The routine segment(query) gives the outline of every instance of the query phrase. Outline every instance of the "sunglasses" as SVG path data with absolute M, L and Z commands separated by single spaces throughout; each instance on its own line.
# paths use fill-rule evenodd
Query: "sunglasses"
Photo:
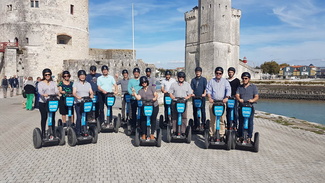
M 244 80 L 248 80 L 250 78 L 241 78 Z
M 186 78 L 184 77 L 177 77 L 180 78 Z
M 71 77 L 69 75 L 65 75 L 62 77 L 66 78 L 67 77 Z
M 51 74 L 44 74 L 44 76 L 51 76 Z
M 222 75 L 224 73 L 214 73 L 217 75 Z

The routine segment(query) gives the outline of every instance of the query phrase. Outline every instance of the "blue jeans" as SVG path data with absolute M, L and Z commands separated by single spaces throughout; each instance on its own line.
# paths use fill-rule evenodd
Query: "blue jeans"
M 201 113 L 201 122 L 202 122 L 201 124 L 204 125 L 205 125 L 206 119 L 206 114 L 205 110 L 206 98 L 204 97 L 203 99 L 202 97 Z M 193 113 L 194 123 L 195 127 L 199 127 L 200 126 L 200 122 L 198 119 L 197 114 L 198 108 L 195 107 L 194 98 L 192 103 L 193 105 Z
M 253 130 L 254 121 L 253 123 L 254 118 L 254 115 L 255 111 L 253 106 L 252 108 L 252 112 L 250 118 L 248 120 L 248 130 L 247 128 L 248 134 L 248 138 L 252 138 Z M 244 127 L 244 117 L 242 117 L 242 111 L 240 106 L 239 108 L 239 124 L 238 133 L 239 137 L 243 137 Z

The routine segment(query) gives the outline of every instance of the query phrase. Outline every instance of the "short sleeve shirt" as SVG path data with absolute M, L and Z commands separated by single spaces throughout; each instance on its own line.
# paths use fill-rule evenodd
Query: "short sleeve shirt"
M 124 78 L 120 80 L 117 82 L 117 85 L 121 85 L 122 94 L 124 94 L 128 92 L 128 85 L 129 79 L 124 79 Z
M 58 87 L 61 87 L 63 92 L 64 90 L 65 92 L 66 93 L 61 96 L 66 97 L 66 94 L 72 94 L 72 90 L 73 82 L 70 81 L 69 85 L 65 85 L 62 80 L 58 85 Z
M 88 97 L 89 95 L 89 94 L 91 87 L 90 83 L 89 83 L 86 81 L 83 83 L 79 81 L 73 83 L 73 88 L 76 88 L 76 95 L 80 97 Z M 77 103 L 82 102 L 76 98 L 75 97 L 75 102 Z
M 241 99 L 243 99 L 245 101 L 249 100 L 254 98 L 255 95 L 258 95 L 258 90 L 256 85 L 252 84 L 249 85 L 249 86 L 245 88 L 244 85 L 240 85 L 237 90 L 236 93 L 237 94 L 239 94 Z
M 170 80 L 164 79 L 164 81 L 163 79 L 161 83 L 164 88 L 164 90 L 168 92 L 172 84 L 173 83 L 177 81 L 173 78 L 168 79 Z
M 143 88 L 139 90 L 138 94 L 141 96 L 141 99 L 148 100 L 152 100 L 154 98 L 155 88 L 151 86 L 149 86 L 146 92 Z M 157 99 L 154 103 L 155 108 L 157 105 L 158 107 L 158 103 Z
M 183 84 L 181 84 L 178 82 L 173 82 L 168 92 L 172 94 L 176 97 L 184 97 L 188 96 L 188 95 L 193 93 L 192 90 L 192 89 L 189 83 L 187 82 L 183 82 Z
M 111 76 L 109 75 L 105 76 L 101 75 L 103 76 L 98 77 L 97 81 L 97 85 L 101 87 L 101 88 L 107 92 L 112 92 L 113 86 L 113 85 L 117 84 L 116 83 L 115 79 Z

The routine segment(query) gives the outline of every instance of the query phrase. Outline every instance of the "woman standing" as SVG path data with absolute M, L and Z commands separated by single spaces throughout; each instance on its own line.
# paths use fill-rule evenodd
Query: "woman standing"
M 79 69 L 78 74 L 79 81 L 74 82 L 73 87 L 73 94 L 75 98 L 75 104 L 76 102 L 75 109 L 77 117 L 76 124 L 76 135 L 79 136 L 81 135 L 81 123 L 82 111 L 80 110 L 82 97 L 88 97 L 93 98 L 93 91 L 89 82 L 86 81 L 86 73 L 84 70 L 80 70 Z
M 142 100 L 140 99 L 147 100 L 152 100 L 154 103 L 153 113 L 150 119 L 151 125 L 151 130 L 150 139 L 155 139 L 154 135 L 156 128 L 156 121 L 159 110 L 158 101 L 157 102 L 158 95 L 155 89 L 155 87 L 151 86 L 149 86 L 149 82 L 147 77 L 146 76 L 142 76 L 141 78 L 140 76 L 140 86 L 142 86 L 142 89 L 139 90 L 138 94 L 135 93 L 135 96 L 137 100 Z M 142 139 L 146 139 L 147 129 L 147 124 L 146 119 L 142 114 L 141 116 L 141 125 Z
M 71 76 L 69 71 L 63 71 L 62 75 L 63 79 L 58 85 L 59 91 L 62 96 L 60 97 L 59 110 L 59 111 L 62 116 L 63 127 L 66 127 L 66 120 L 67 120 L 66 116 L 68 113 L 68 108 L 65 102 L 67 93 L 68 94 L 72 94 L 72 90 L 73 82 L 69 80 Z M 72 115 L 72 123 L 74 122 L 73 117 Z M 73 108 L 72 106 L 72 110 L 73 112 Z
M 50 69 L 46 68 L 47 69 L 44 69 L 42 73 L 43 77 L 42 81 L 38 83 L 38 92 L 40 96 L 39 101 L 39 109 L 41 116 L 41 123 L 42 133 L 42 137 L 45 137 L 45 131 L 46 123 L 48 116 L 47 107 L 46 102 L 49 97 L 49 95 L 58 95 L 59 93 L 58 89 L 55 82 L 53 81 L 52 76 L 52 72 Z M 55 113 L 53 113 L 53 120 L 52 130 L 55 131 Z
M 27 110 L 31 110 L 33 109 L 32 105 L 33 107 L 33 99 L 36 91 L 35 86 L 33 80 L 33 78 L 32 77 L 28 77 L 27 81 L 25 83 L 24 88 L 27 100 L 26 101 L 26 108 Z

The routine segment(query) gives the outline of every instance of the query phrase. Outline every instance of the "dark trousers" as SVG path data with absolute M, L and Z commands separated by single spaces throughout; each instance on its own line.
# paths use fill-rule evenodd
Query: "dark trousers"
M 39 94 L 37 93 L 36 92 L 35 97 L 34 108 L 39 108 Z
M 206 114 L 205 109 L 206 99 L 204 98 L 202 98 L 201 113 L 201 121 L 202 125 L 205 125 L 206 119 Z M 194 98 L 192 103 L 193 105 L 193 111 L 194 123 L 195 127 L 199 127 L 200 125 L 200 121 L 199 121 L 197 116 L 198 116 L 197 114 L 198 108 L 195 107 Z
M 78 102 L 75 106 L 76 116 L 77 116 L 76 121 L 76 135 L 79 136 L 81 132 L 81 124 L 82 112 L 80 108 L 81 108 L 81 104 L 79 103 Z
M 239 101 L 235 100 L 235 105 L 233 109 L 232 109 L 234 114 L 233 123 L 234 123 L 234 127 L 237 128 L 238 128 L 238 102 Z M 231 115 L 231 110 L 227 108 L 226 112 L 227 122 L 227 128 L 228 130 L 231 125 L 230 123 L 231 119 L 230 121 Z
M 134 129 L 136 127 L 137 115 L 137 109 L 138 107 L 137 100 L 131 100 L 131 114 L 132 112 L 131 117 L 130 123 L 131 121 L 131 125 Z
M 155 106 L 157 107 L 154 107 L 152 116 L 150 117 L 151 127 L 151 134 L 154 134 L 156 129 L 156 125 L 157 117 L 159 110 L 159 106 Z M 143 115 L 141 117 L 141 128 L 142 134 L 147 134 L 147 117 Z
M 173 128 L 173 132 L 177 132 L 178 115 L 178 113 L 176 107 L 176 102 L 172 102 L 172 118 Z M 182 115 L 181 134 L 182 133 L 184 134 L 186 130 L 187 122 L 187 107 L 186 108 L 186 109 Z M 187 103 L 186 105 L 187 106 Z
M 253 128 L 254 122 L 253 124 L 255 109 L 254 111 L 254 107 L 253 106 L 251 115 L 248 121 L 248 138 L 252 138 Z M 242 111 L 240 106 L 239 108 L 239 126 L 238 131 L 239 137 L 243 137 L 244 127 L 244 117 L 242 117 Z
M 46 128 L 46 124 L 48 116 L 47 107 L 46 103 L 39 103 L 39 109 L 41 116 L 41 125 L 42 133 L 42 137 L 44 137 Z M 55 130 L 55 113 L 53 113 L 52 116 L 52 129 L 54 133 Z
M 99 95 L 98 93 L 96 94 L 97 98 L 97 102 L 94 104 L 92 105 L 95 105 L 95 111 L 90 110 L 92 111 L 88 113 L 87 112 L 87 117 L 88 121 L 89 121 L 93 119 L 97 119 L 99 116 Z
M 164 116 L 166 123 L 168 120 L 168 104 L 167 106 L 164 102 Z M 171 107 L 171 106 L 170 105 L 170 107 Z
M 99 112 L 99 119 L 100 123 L 103 123 L 105 120 L 105 118 L 104 105 L 106 105 L 106 100 L 105 102 L 106 97 L 105 94 L 104 94 L 101 92 L 99 92 L 98 95 Z M 110 114 L 111 114 L 110 116 L 112 117 L 110 118 L 111 120 L 113 116 L 113 112 L 112 109 Z

